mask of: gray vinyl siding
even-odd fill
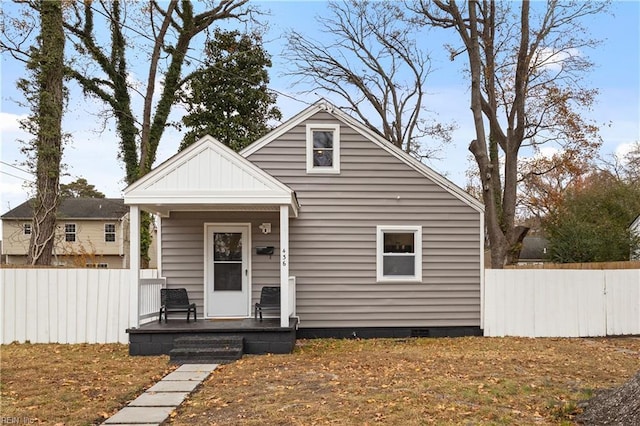
[[[280,282],[279,255],[279,212],[172,212],[171,217],[162,219],[162,274],[167,280],[168,288],[183,287],[187,289],[190,299],[197,304],[198,317],[202,317],[204,313],[204,261],[204,223],[252,223],[251,248],[251,268],[252,304],[259,300],[261,288],[265,285],[278,286]],[[256,255],[256,246],[275,246],[275,256],[261,255]],[[266,235],[262,233],[258,227],[262,222],[269,222],[273,225],[271,233]]]
[[[297,310],[301,328],[344,327],[403,327],[480,326],[480,213],[343,123],[340,130],[341,156],[341,170],[339,175],[306,174],[305,127],[304,122],[250,155],[248,159],[294,190],[300,204],[299,218],[290,219],[290,274],[297,279]],[[376,229],[377,225],[410,225],[422,227],[422,283],[376,283]],[[318,113],[306,123],[334,123],[340,122],[327,113]]]

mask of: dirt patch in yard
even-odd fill
[[[577,418],[579,422],[590,425],[640,425],[640,372],[621,386],[615,388],[598,391],[594,397],[584,403],[580,404],[584,411]]]
[[[617,386],[625,382],[640,369],[640,339],[626,338],[604,339],[555,339],[477,338],[438,339],[316,340],[299,341],[296,351],[292,355],[246,356],[240,361],[220,367],[204,385],[171,417],[172,424],[251,425],[273,424],[282,425],[357,424],[572,424],[580,410],[578,404],[592,396],[595,390]]]

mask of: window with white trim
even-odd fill
[[[68,242],[75,242],[76,240],[76,224],[72,223],[67,223],[64,225],[65,235],[65,241]]]
[[[32,231],[32,226],[30,223],[27,223],[23,224],[23,234],[26,235],[31,235]]]
[[[340,136],[339,132],[340,126],[337,124],[306,124],[306,147],[307,173],[321,173],[336,174],[340,172]]]
[[[422,228],[419,226],[377,226],[377,282],[422,282]]]
[[[105,238],[105,242],[115,242],[116,240],[116,228],[115,224],[105,224],[104,226]]]

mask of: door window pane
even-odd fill
[[[242,233],[214,233],[214,261],[242,261]]]

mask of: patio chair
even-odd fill
[[[255,304],[255,312],[254,317],[258,319],[258,314],[261,322],[263,319],[263,310],[280,310],[280,287],[274,287],[264,286],[261,291],[260,302]]]
[[[189,322],[191,312],[193,312],[194,321],[197,321],[196,308],[196,303],[190,303],[187,292],[185,288],[175,288],[173,289],[161,289],[161,305],[159,315],[159,322],[162,322],[162,317],[164,312],[165,324],[167,321],[167,316],[168,312],[187,312],[187,317],[186,321]]]

